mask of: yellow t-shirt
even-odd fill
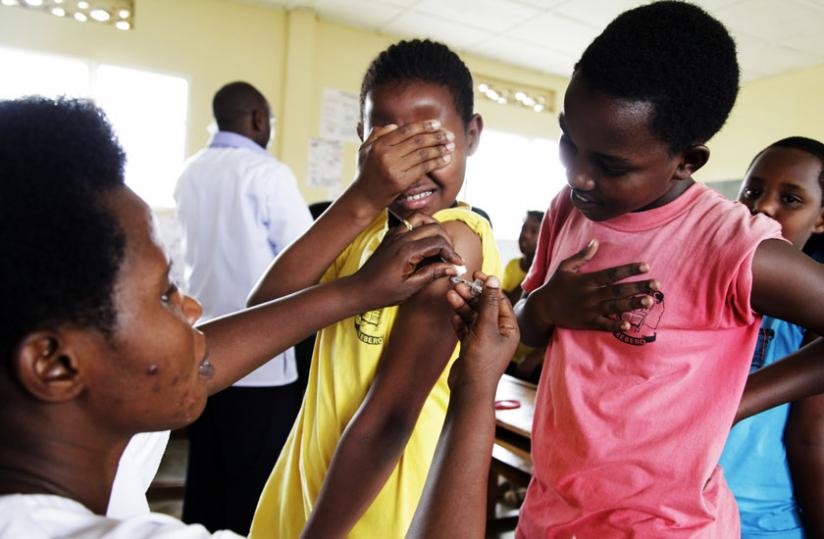
[[[520,266],[520,258],[510,259],[505,268],[501,284],[503,292],[509,292],[518,287],[522,282],[526,275]],[[513,356],[512,361],[519,364],[525,359],[527,355],[533,351],[533,348],[528,346],[521,342],[519,343]]]
[[[370,386],[397,313],[397,307],[387,307],[346,319],[321,330],[317,336],[306,393],[298,416],[287,441],[261,495],[249,537],[290,539],[298,537],[305,525],[315,502],[341,435],[363,400]],[[459,353],[457,347],[424,404],[413,432],[399,462],[376,498],[352,530],[349,537],[393,539],[404,536],[412,519],[422,492],[444,420],[449,397],[447,381],[450,366]],[[385,211],[342,252],[321,280],[326,282],[355,273],[378,247],[387,230],[387,219]],[[479,235],[482,241],[483,271],[490,275],[500,275],[500,258],[488,222],[464,206],[438,211],[433,217],[439,221],[462,221]]]
[[[527,274],[521,269],[520,262],[520,258],[516,258],[510,260],[506,265],[502,279],[501,287],[504,292],[510,292],[519,286]]]

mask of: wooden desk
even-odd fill
[[[535,385],[518,379],[504,373],[498,385],[495,400],[515,400],[520,402],[520,407],[510,410],[496,410],[496,438],[508,439],[512,438],[520,440],[522,445],[526,444],[527,450],[531,440],[531,432],[534,412],[536,389]]]
[[[504,374],[497,387],[496,400],[515,400],[521,403],[519,408],[508,410],[496,410],[496,431],[488,484],[488,503],[487,507],[488,529],[495,532],[514,529],[517,522],[517,517],[496,518],[496,503],[502,493],[498,483],[499,476],[505,478],[513,485],[527,487],[532,474],[531,443],[531,431],[533,419],[536,389],[535,385]]]

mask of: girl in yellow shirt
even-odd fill
[[[318,334],[306,395],[296,423],[261,496],[251,531],[252,537],[297,537],[304,529],[307,536],[329,537],[351,528],[350,537],[402,537],[406,532],[422,492],[449,400],[448,368],[457,356],[456,339],[450,323],[451,310],[444,297],[451,283],[440,279],[399,306],[367,312],[325,328]],[[475,270],[500,275],[499,256],[487,221],[455,201],[464,179],[466,158],[476,149],[483,126],[480,116],[473,113],[472,78],[463,62],[444,45],[427,41],[403,41],[382,52],[369,67],[361,87],[362,122],[358,127],[359,134],[369,133],[360,149],[358,178],[380,175],[390,182],[413,175],[418,178],[389,205],[390,211],[414,226],[413,235],[439,221],[470,274]],[[319,219],[314,228],[286,250],[270,269],[250,299],[254,302],[280,297],[315,283],[336,280],[358,270],[381,243],[393,219],[384,209],[360,234],[348,234],[349,223],[365,216],[346,212],[345,194]],[[403,149],[404,141],[428,137],[440,144],[425,150]],[[412,166],[425,153],[428,160]]]

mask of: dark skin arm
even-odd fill
[[[354,275],[326,284],[313,286],[274,301],[208,322],[198,327],[207,337],[210,361],[215,367],[214,377],[209,381],[208,391],[212,394],[229,386],[285,349],[321,328],[352,315],[388,305],[397,304],[444,275],[453,274],[455,269],[446,264],[430,264],[416,271],[416,267],[425,257],[455,257],[451,243],[440,228],[421,227],[410,233],[398,228],[390,232],[368,262]]]
[[[824,329],[824,267],[785,242],[778,240],[766,240],[758,246],[752,263],[753,281],[751,302],[755,311],[788,321],[809,329],[820,335]],[[783,360],[758,371],[749,377],[735,421],[739,421],[779,404],[796,401],[824,392],[824,340],[819,338]],[[787,279],[787,275],[792,275],[792,279]]]
[[[521,363],[515,366],[517,376],[527,379],[531,377],[536,370],[542,366],[546,351],[546,348],[533,349],[529,354],[528,353]]]
[[[503,292],[512,305],[515,305],[521,298],[523,294],[523,290],[519,283],[519,285],[515,287],[511,290]]]
[[[580,272],[581,268],[596,255],[598,242],[594,240],[586,248],[561,262],[553,276],[544,284],[522,299],[515,307],[523,342],[530,346],[537,348],[546,346],[556,325],[573,329],[587,329],[609,331],[628,329],[628,322],[620,321],[620,314],[653,304],[653,299],[646,294],[658,289],[658,283],[653,279],[621,284],[613,284],[629,277],[646,273],[650,270],[645,263],[628,264],[590,273]],[[617,318],[610,318],[614,313]]]
[[[477,317],[473,320],[455,319],[453,324],[461,339],[461,355],[452,368],[449,379],[451,394],[446,418],[422,497],[407,536],[409,538],[484,538],[486,523],[486,486],[495,429],[494,401],[497,384],[519,340],[517,324],[511,305],[499,292],[499,282],[493,277],[486,281],[483,293],[476,303]]]
[[[785,433],[785,442],[789,467],[791,471],[796,497],[801,513],[806,533],[811,537],[824,537],[824,463],[824,395],[816,395],[792,404]],[[809,341],[816,337],[808,333]]]
[[[453,149],[448,148],[452,134],[440,128],[440,122],[429,120],[399,127],[391,125],[374,129],[359,149],[357,176],[351,185],[318,219],[308,231],[281,253],[258,283],[248,299],[248,305],[256,305],[262,302],[279,298],[317,283],[335,259],[398,195],[425,174],[451,163]]]
[[[303,537],[345,537],[373,501],[396,465],[414,428],[421,410],[433,386],[443,371],[457,341],[455,334],[450,325],[451,311],[444,296],[452,284],[447,279],[434,282],[399,307],[390,338],[369,391],[342,435],[304,533]],[[449,222],[443,225],[452,238],[455,248],[462,256],[469,270],[481,267],[481,240],[463,223]]]

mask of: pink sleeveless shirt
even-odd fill
[[[571,204],[569,188],[561,192],[551,205],[543,222],[534,263],[522,287],[529,293],[545,283],[561,261],[585,247],[593,237],[601,243],[595,258],[580,270],[588,272],[633,262],[649,262],[650,276],[662,284],[653,307],[624,314],[632,326],[629,331],[612,333],[556,328],[550,342],[537,395],[532,447],[534,474],[523,506],[517,534],[519,538],[709,537],[738,538],[738,514],[733,497],[717,464],[741,397],[761,319],[750,307],[752,259],[757,246],[765,239],[782,237],[779,224],[763,216],[752,217],[744,206],[727,200],[702,184],[695,184],[672,203],[652,210],[628,214],[602,222],[589,221]]]

